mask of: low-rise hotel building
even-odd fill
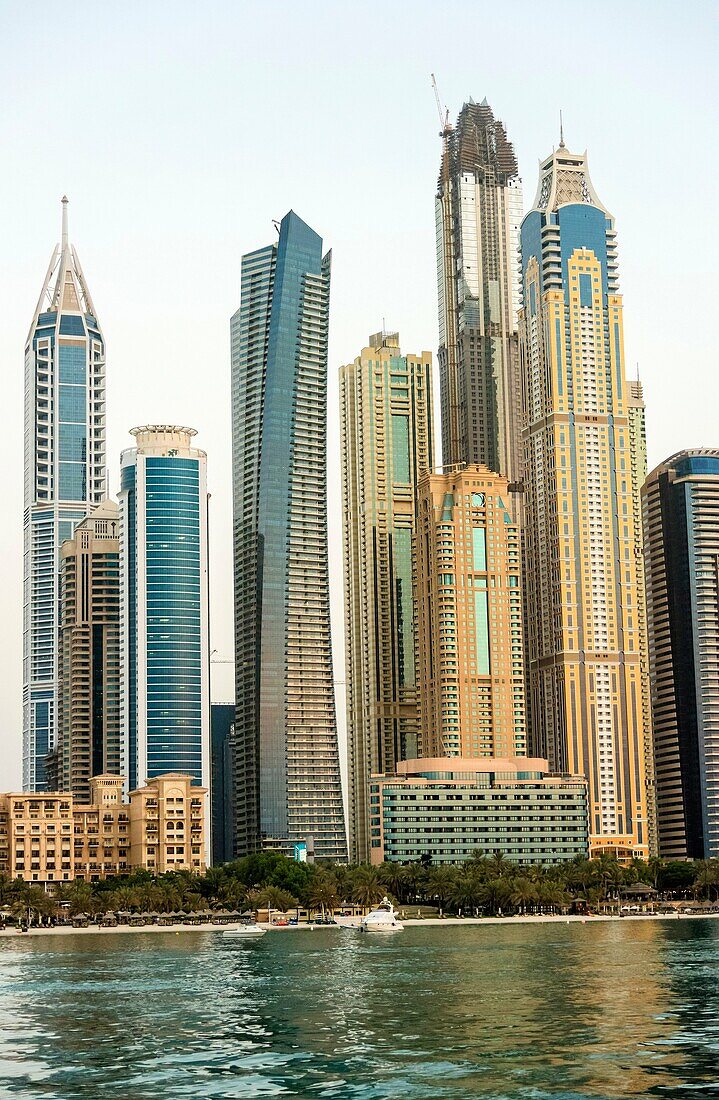
[[[479,850],[488,856],[498,853],[518,864],[555,864],[589,856],[589,830],[587,784],[585,777],[549,773],[547,760],[535,758],[452,758],[417,759],[398,763],[396,776],[374,776],[370,786],[371,863],[429,860],[433,864],[461,864]]]
[[[175,870],[189,870],[199,874],[205,871],[204,811],[207,789],[192,785],[189,775],[170,773],[151,779],[146,786],[130,792],[129,802],[122,802],[123,776],[99,775],[90,780],[90,803],[77,803],[71,793],[0,793],[0,874],[40,885],[77,880],[95,881],[141,869],[157,874]]]

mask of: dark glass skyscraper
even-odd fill
[[[326,458],[327,348],[331,254],[322,255],[322,239],[291,211],[282,219],[277,243],[243,256],[241,306],[231,320],[232,362],[233,480],[236,666],[236,706],[234,772],[235,855],[267,847],[291,853],[295,843],[305,841],[315,857],[342,860],[346,855],[332,672],[327,541]]]
[[[717,859],[719,848],[719,449],[690,449],[673,455],[651,472],[642,489],[650,673],[654,737],[659,855],[668,859]]]

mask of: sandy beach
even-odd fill
[[[714,919],[719,917],[717,913],[693,913],[671,914],[628,914],[621,916],[609,914],[588,915],[517,915],[502,917],[484,917],[404,918],[401,923],[406,927],[431,926],[445,926],[452,929],[467,926],[488,925],[543,924],[576,924],[636,921],[664,921]],[[238,923],[222,924],[191,924],[102,927],[92,926],[79,928],[63,926],[33,928],[21,934],[14,928],[0,929],[0,938],[22,939],[41,936],[50,937],[77,935],[81,936],[153,934],[174,935],[200,933],[218,933],[238,927]],[[278,934],[292,932],[323,930],[334,927],[352,929],[359,925],[359,917],[338,917],[336,926],[306,924],[279,926],[261,923],[261,927]]]

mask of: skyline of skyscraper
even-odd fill
[[[76,527],[72,538],[61,544],[61,557],[57,773],[57,790],[71,793],[80,803],[90,802],[92,777],[102,774],[121,774],[120,741],[119,602],[120,598],[119,553],[119,512],[116,502],[107,499]]]
[[[511,146],[486,103],[466,103],[445,144],[438,208],[442,244],[440,282],[448,333],[448,272],[455,272],[455,343],[444,347],[447,445],[494,447],[494,465],[526,469],[528,680],[538,726],[528,746],[524,693],[512,686],[514,751],[506,744],[506,714],[494,726],[499,702],[445,681],[434,699],[434,661],[454,640],[444,615],[413,630],[408,619],[407,536],[416,483],[411,417],[431,415],[431,363],[422,356],[414,393],[397,334],[377,333],[355,364],[342,368],[343,450],[358,442],[364,414],[388,386],[389,402],[371,424],[366,476],[377,479],[378,524],[402,517],[384,547],[375,536],[372,577],[367,567],[367,495],[358,487],[343,511],[345,527],[357,521],[355,546],[345,529],[346,560],[365,555],[351,586],[365,604],[359,633],[346,596],[347,645],[365,661],[348,665],[350,812],[353,852],[369,853],[363,774],[391,774],[395,761],[445,746],[465,754],[543,752],[554,768],[585,774],[589,785],[593,853],[654,854],[657,830],[641,497],[646,468],[645,413],[641,383],[626,379],[614,220],[593,190],[586,158],[561,146],[542,162],[535,204],[521,224],[521,346],[496,309],[515,300],[518,281],[508,265],[490,269],[490,228],[509,256],[520,185]],[[245,646],[235,674],[249,702],[254,681],[255,737],[239,736],[235,780],[238,853],[263,846],[287,852],[304,841],[318,858],[342,859],[341,794],[332,672],[327,563],[326,363],[330,262],[317,235],[291,211],[279,227],[279,242],[243,257],[243,303],[233,319],[233,461],[238,645]],[[73,571],[61,547],[106,507],[104,343],[76,254],[67,241],[67,200],[63,200],[63,239],[53,255],[26,349],[26,500],[25,621],[26,668],[53,667],[55,680],[27,685],[27,781],[35,790],[47,784],[46,766],[68,775],[84,737],[91,761],[82,783],[115,752],[111,702],[91,712],[91,737],[61,692],[72,645],[63,617]],[[148,643],[166,641],[172,613],[181,612],[178,633],[192,678],[184,604],[189,586],[167,590],[167,560],[138,580],[149,559],[176,535],[179,496],[171,492],[153,519],[154,498],[165,490],[158,475],[141,505],[123,452],[124,589],[125,764],[130,786],[142,784],[151,736],[136,715],[150,716],[152,689],[190,704],[195,688],[185,680],[168,689],[168,662],[143,668],[142,644],[133,651],[130,606],[146,583]],[[442,530],[416,546],[418,601],[429,592],[446,612],[448,587],[478,588],[474,533],[470,557],[457,511],[451,556]],[[514,662],[518,619],[488,613],[486,638],[475,600],[475,619],[465,606],[456,616],[458,655],[493,667],[506,640]],[[200,527],[201,710],[209,705],[206,508]],[[193,431],[164,425],[135,430],[162,459],[182,458],[190,440],[167,440]],[[387,703],[382,726],[382,661],[368,659],[373,628],[382,644],[398,642],[387,666],[403,690]],[[424,467],[430,496],[444,477],[441,516],[448,512],[446,480],[489,467],[461,461],[432,474],[430,457]],[[520,485],[503,477],[505,521],[518,536],[525,496],[513,498]],[[387,494],[386,474],[405,443],[414,477],[389,479],[404,492]],[[364,395],[351,370],[366,363],[391,362]],[[408,666],[428,684],[420,733]],[[204,731],[199,782],[209,783],[209,738]],[[516,451],[518,393],[523,397],[522,457]],[[167,735],[169,710],[157,711],[158,730]],[[486,516],[485,561],[491,550],[490,517]],[[378,629],[385,604],[390,610],[389,629]],[[95,735],[94,719],[105,725],[102,745]],[[138,698],[138,677],[145,677],[146,699]],[[516,722],[521,693],[523,743]],[[453,510],[464,491],[452,485]],[[372,715],[360,739],[353,732]],[[702,836],[712,824],[706,808]],[[251,708],[241,708],[247,731]]]
[[[527,624],[533,751],[548,758],[551,767],[585,775],[589,782],[591,852],[649,855],[644,761],[646,732],[643,706],[646,659],[640,607],[643,591],[632,467],[632,448],[624,358],[621,296],[618,291],[616,234],[613,219],[596,194],[589,175],[586,154],[572,154],[562,143],[542,164],[534,205],[521,224],[523,307],[520,317],[525,465]]]
[[[120,645],[122,748],[121,769],[130,790],[141,787],[150,779],[166,773],[184,773],[205,788],[210,786],[210,737],[207,488],[207,454],[192,445],[195,429],[172,425],[148,425],[131,430],[136,445],[121,453],[120,526]]]
[[[472,98],[462,107],[455,127],[445,126],[437,194],[435,203],[439,316],[439,363],[442,424],[442,464],[483,464],[512,483],[521,481],[520,406],[517,335],[517,314],[520,304],[518,257],[519,227],[523,213],[522,192],[516,157],[503,124],[495,117],[485,98],[479,105]]]
[[[340,368],[340,430],[344,571],[349,846],[351,860],[369,860],[369,778],[374,773],[393,774],[398,760],[416,757],[419,725],[413,617],[412,545],[415,528],[415,495],[419,477],[433,465],[432,353],[402,355],[398,333],[375,333],[353,363]]]
[[[333,682],[329,594],[326,444],[327,408],[327,354],[331,253],[324,254],[320,236],[291,211],[281,220],[277,242],[242,257],[241,306],[231,319],[232,365],[232,428],[236,703],[234,777],[235,854],[240,856],[266,846],[292,855],[296,844],[304,844],[316,858],[345,860],[346,846]]]
[[[647,478],[642,491],[652,707],[653,713],[659,855],[667,859],[716,859],[719,855],[719,552],[719,449],[704,448],[683,450],[658,465]]]
[[[23,680],[23,790],[45,790],[45,757],[57,747],[57,721],[60,546],[78,523],[107,496],[105,441],[105,346],[95,310],[76,251],[69,242],[67,198],[63,196],[61,241],[53,251],[25,346],[24,409],[25,430],[24,457]]]
[[[417,494],[415,582],[417,635],[417,684],[420,714],[420,757],[511,757],[528,755],[522,615],[521,531],[511,511],[507,480],[481,465],[460,465],[420,477]]]

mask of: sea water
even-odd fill
[[[521,1098],[525,1100],[646,1097],[719,1098],[719,921],[686,919],[611,923],[412,927],[390,936],[364,936],[350,929],[276,930],[249,944],[215,933],[140,933],[0,938],[0,1096],[61,1100],[167,1100],[241,1097],[374,1098]]]

